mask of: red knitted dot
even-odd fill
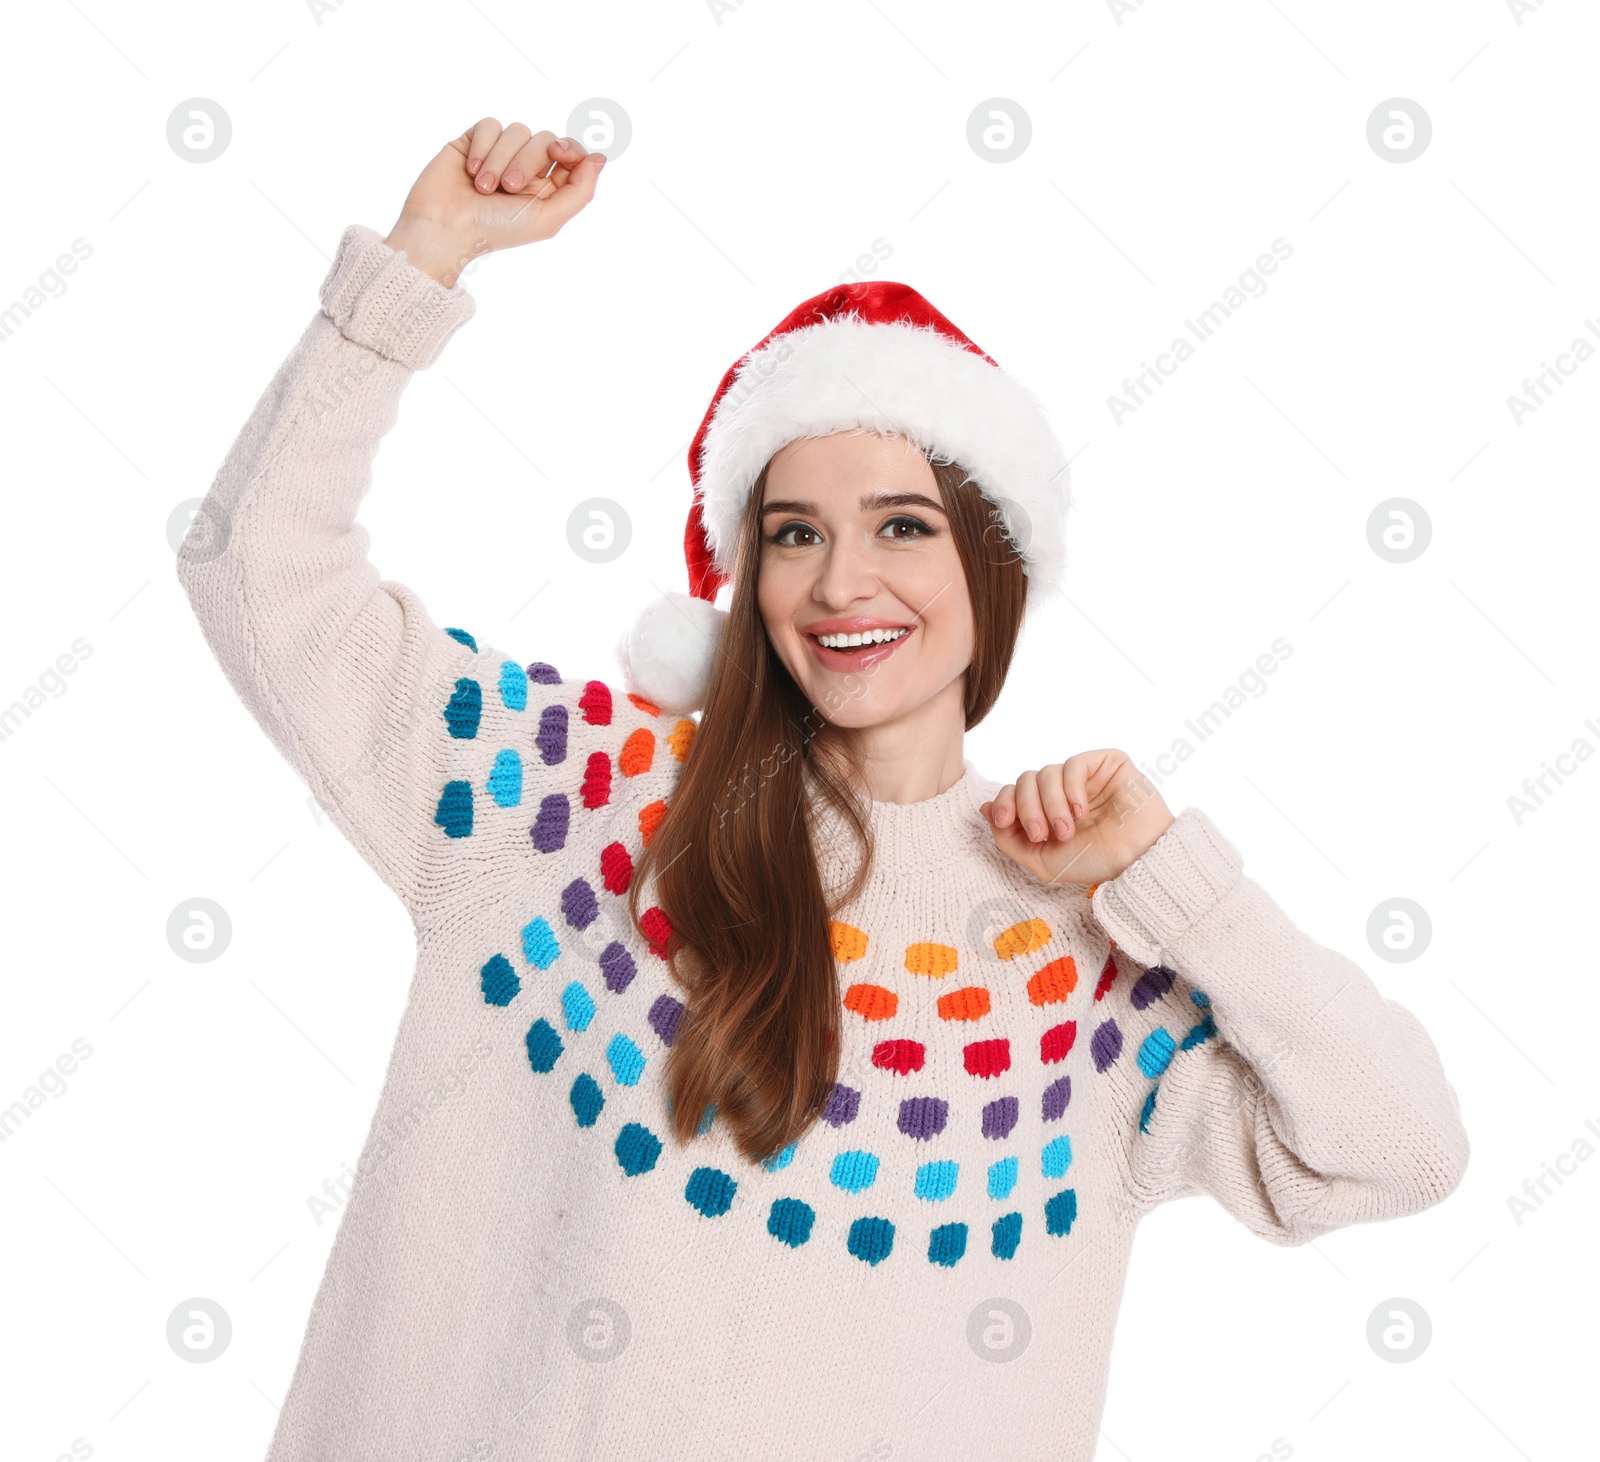
[[[626,846],[620,842],[613,842],[601,850],[600,863],[604,887],[617,896],[626,893],[631,883],[634,867]]]
[[[603,681],[591,680],[586,683],[586,687],[579,701],[579,705],[587,722],[597,725],[610,725],[612,717],[612,694],[610,689]]]
[[[1041,1037],[1041,1061],[1046,1064],[1052,1064],[1063,1060],[1070,1051],[1075,1041],[1077,1027],[1075,1021],[1068,1021],[1046,1030]]]
[[[1100,974],[1094,995],[1096,1001],[1101,1000],[1110,989],[1118,973],[1117,966],[1113,955],[1108,952],[1106,962]]]
[[[594,752],[589,756],[581,788],[582,799],[586,808],[595,809],[608,804],[610,799],[612,780],[612,769],[610,757],[605,752]]]
[[[1011,1064],[1008,1038],[1000,1038],[970,1043],[964,1047],[963,1052],[965,1069],[972,1075],[987,1078],[998,1075],[1009,1069]]]
[[[913,1040],[899,1039],[880,1042],[872,1050],[872,1064],[876,1067],[893,1071],[901,1075],[921,1070],[924,1064],[925,1052],[923,1044]]]
[[[653,906],[639,918],[639,927],[650,943],[651,952],[661,957],[665,957],[672,934],[672,925],[663,911],[658,907]]]

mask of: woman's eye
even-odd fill
[[[932,535],[934,531],[929,524],[915,517],[907,515],[899,515],[886,521],[882,530],[889,537],[903,541],[922,536]]]
[[[783,525],[771,535],[769,541],[782,546],[811,546],[818,538],[816,530],[803,523],[794,522]]]

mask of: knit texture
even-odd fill
[[[1092,1457],[1111,1340],[1136,1222],[1160,1202],[1206,1192],[1262,1238],[1292,1245],[1342,1225],[1417,1213],[1458,1185],[1469,1155],[1455,1096],[1423,1027],[1348,959],[1305,936],[1243,871],[1239,852],[1193,807],[1121,875],[1094,888],[1042,884],[997,851],[977,806],[999,788],[969,762],[957,783],[923,802],[869,806],[876,851],[869,883],[830,923],[844,1026],[837,1083],[813,1126],[764,1165],[744,1161],[712,1109],[687,1147],[672,1138],[662,1070],[685,1007],[663,956],[671,925],[644,889],[642,928],[629,922],[625,898],[694,745],[696,725],[606,684],[436,624],[408,588],[380,579],[355,516],[407,382],[473,313],[469,295],[440,287],[362,227],[348,229],[322,288],[322,307],[268,387],[212,485],[204,516],[232,528],[222,553],[180,553],[178,574],[227,679],[340,828],[411,913],[418,961],[377,1108],[267,1458],[269,1462],[392,1462],[398,1458],[571,1459]],[[817,843],[827,887],[843,882],[850,849],[822,813]]]

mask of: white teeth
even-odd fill
[[[903,629],[875,629],[869,631],[846,634],[831,634],[818,636],[819,643],[826,647],[837,649],[889,642],[902,637],[908,632]]]

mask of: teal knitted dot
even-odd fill
[[[690,1176],[685,1191],[686,1200],[704,1216],[715,1217],[726,1213],[731,1205],[737,1185],[730,1175],[716,1168],[703,1166],[695,1169]]]
[[[1045,1203],[1046,1227],[1047,1233],[1051,1235],[1063,1235],[1069,1233],[1077,1216],[1077,1203],[1075,1191],[1071,1189],[1066,1189],[1055,1195]]]
[[[614,1144],[614,1152],[626,1175],[635,1176],[652,1170],[662,1150],[662,1143],[647,1128],[636,1122],[629,1122],[622,1127]]]
[[[799,1144],[797,1139],[790,1142],[778,1152],[762,1162],[762,1166],[769,1172],[777,1171],[786,1167],[792,1160]]]
[[[1018,1179],[1019,1164],[1016,1155],[992,1163],[988,1170],[988,1193],[991,1198],[1002,1200],[1010,1196]]]
[[[992,1228],[991,1252],[997,1257],[1004,1259],[1011,1259],[1019,1246],[1022,1226],[1022,1216],[1020,1212],[1011,1212],[994,1221]]]
[[[574,1082],[569,1096],[579,1127],[593,1126],[604,1106],[605,1098],[598,1083],[587,1073],[582,1073]]]
[[[853,1222],[849,1231],[847,1240],[848,1250],[852,1255],[872,1265],[876,1265],[889,1255],[893,1247],[894,1224],[886,1218],[862,1216]]]
[[[443,713],[451,737],[458,739],[472,739],[476,737],[479,728],[482,706],[482,688],[476,680],[464,677],[456,680],[454,692]]]
[[[612,1039],[606,1048],[606,1055],[612,1069],[615,1080],[621,1085],[630,1086],[637,1084],[645,1068],[645,1058],[635,1043],[625,1035],[619,1032]]]
[[[581,982],[574,980],[566,986],[562,993],[563,1014],[569,1029],[580,1033],[586,1030],[596,1013],[596,1005]]]
[[[1066,1172],[1072,1161],[1072,1152],[1070,1140],[1066,1134],[1057,1137],[1045,1146],[1042,1152],[1042,1173],[1045,1178],[1056,1178],[1061,1176]]]
[[[551,1070],[564,1048],[559,1036],[547,1020],[541,1017],[530,1028],[525,1039],[530,1063],[535,1071],[546,1072]]]
[[[768,1232],[791,1247],[797,1247],[807,1242],[810,1237],[815,1217],[814,1210],[803,1201],[791,1198],[781,1198],[773,1201],[767,1224]]]
[[[696,1131],[696,1136],[703,1136],[711,1127],[714,1121],[716,1109],[716,1104],[708,1104],[702,1115]]]
[[[435,824],[443,828],[449,838],[460,838],[470,835],[473,830],[473,789],[471,783],[463,780],[452,780],[445,784],[438,802],[434,820]]]
[[[480,984],[486,1002],[499,1006],[506,1006],[520,992],[520,980],[506,957],[497,953],[480,970]]]
[[[444,627],[443,632],[476,653],[478,649],[475,639],[471,634],[463,629],[450,627]]]
[[[1142,1107],[1138,1123],[1139,1129],[1142,1133],[1148,1133],[1148,1124],[1155,1105],[1157,1087],[1152,1087],[1146,1097]]]
[[[953,1266],[965,1253],[969,1227],[964,1223],[956,1222],[939,1226],[931,1231],[928,1255],[929,1261],[948,1267]]]

